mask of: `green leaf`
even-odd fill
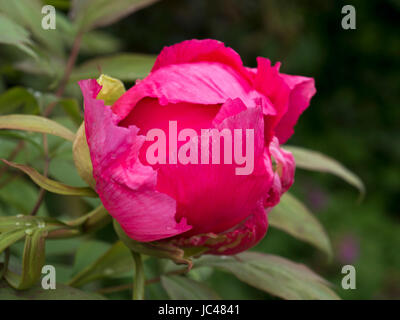
[[[8,286],[6,282],[0,280],[0,300],[104,300],[105,298],[98,294],[85,292],[81,290],[77,289],[58,283],[56,285],[56,290],[45,290],[39,285],[27,290],[22,291],[16,290]]]
[[[17,230],[22,231],[26,234],[30,234],[30,232],[24,232],[28,229],[49,232],[60,229],[71,229],[69,226],[53,218],[32,216],[28,215],[19,214],[15,216],[0,216],[0,233],[5,234],[11,231]]]
[[[22,239],[25,235],[25,231],[23,230],[10,229],[9,231],[4,232],[0,233],[0,253],[8,247],[12,245],[14,243]],[[5,228],[4,227],[0,225],[0,230]]]
[[[15,114],[13,115],[0,116],[0,129],[6,129],[23,130],[43,133],[58,136],[65,139],[73,142],[75,138],[75,134],[65,127],[52,120],[43,117],[30,115],[20,115]]]
[[[103,205],[101,205],[96,208],[83,216],[75,220],[67,222],[67,224],[72,227],[77,227],[82,229],[83,233],[87,233],[96,231],[96,230],[100,229],[112,221],[112,219],[110,215]]]
[[[21,290],[27,289],[35,285],[41,276],[41,272],[45,259],[45,237],[47,234],[47,230],[36,228],[34,229],[25,229],[26,239],[24,249],[22,267],[22,273],[20,276],[8,269],[5,274],[5,278],[9,285],[16,289]]]
[[[0,114],[5,114],[13,112],[21,107],[24,107],[24,112],[32,114],[32,113],[36,113],[40,110],[37,102],[33,94],[25,88],[21,87],[13,87],[0,95]]]
[[[51,158],[55,161],[51,161],[49,169],[49,174],[54,180],[63,181],[64,184],[80,187],[86,187],[87,183],[82,180],[78,174],[76,167],[72,161],[61,158],[63,154],[58,154]],[[71,152],[69,147],[69,153]]]
[[[76,99],[70,98],[66,98],[62,99],[58,102],[67,114],[74,122],[75,124],[79,125],[82,123],[83,119],[79,105]]]
[[[114,36],[106,32],[95,30],[97,31],[93,31],[85,32],[84,33],[81,39],[79,53],[82,53],[86,55],[95,56],[114,53],[120,51],[122,47],[122,41]],[[57,27],[60,31],[60,36],[62,36],[69,47],[72,47],[75,39],[77,35],[78,30],[77,26],[73,24],[71,20],[62,14],[57,14]]]
[[[64,68],[64,64],[63,60],[59,58],[55,55],[49,56],[49,52],[47,48],[36,46],[32,48],[36,55],[36,58],[32,58],[28,55],[26,58],[17,60],[12,63],[13,68],[22,72],[41,76],[36,78],[41,81],[45,81],[47,77],[53,79],[54,83],[50,84],[50,89],[56,85],[56,80],[61,78]],[[41,85],[47,86],[47,84],[43,83]],[[46,77],[41,77],[45,75]]]
[[[286,232],[298,239],[305,241],[311,244],[325,252],[331,259],[333,254],[330,241],[324,229],[320,223],[302,203],[292,195],[287,193],[282,196],[279,204],[271,210],[268,216],[268,220],[270,225]]]
[[[15,131],[5,131],[1,130],[0,132],[0,136],[6,139],[15,140],[24,140],[28,142],[33,146],[38,149],[37,150],[41,152],[42,148],[42,147],[36,140],[32,138],[32,133],[20,131],[19,132]]]
[[[51,51],[51,55],[57,54],[59,57],[63,57],[65,45],[63,41],[62,35],[59,29],[51,30],[46,30],[42,28],[41,21],[44,16],[41,11],[44,4],[39,0],[20,0],[16,1],[0,0],[0,11],[23,27],[30,31],[36,40],[45,46],[46,51]],[[59,17],[64,13],[61,12],[57,12],[56,22]]]
[[[97,197],[96,192],[92,189],[88,187],[74,187],[66,185],[57,181],[52,180],[47,178],[36,171],[35,169],[28,166],[14,163],[8,161],[4,159],[0,159],[5,163],[10,166],[20,170],[27,174],[32,180],[42,188],[48,191],[55,193],[64,195],[77,196]]]
[[[161,282],[163,287],[167,292],[171,299],[176,300],[219,300],[220,298],[216,292],[215,292],[209,287],[199,282],[189,278],[182,276],[161,276]]]
[[[39,194],[39,189],[27,179],[23,179],[23,176],[18,178],[14,179],[1,188],[0,189],[0,202],[4,209],[4,213],[9,214],[15,214],[22,213],[26,214],[30,213],[32,209],[37,201]],[[39,210],[37,215],[43,216],[47,215],[47,209],[44,203]],[[6,176],[8,178],[12,176],[8,173]],[[23,195],[23,201],[21,201],[21,195]],[[1,209],[0,211],[0,216],[2,216]]]
[[[118,241],[108,250],[102,256],[75,275],[73,279],[69,283],[70,286],[76,287],[80,287],[85,284],[101,279],[110,277],[123,276],[134,269],[132,257],[130,250],[120,241]]]
[[[46,218],[31,216],[25,216],[21,214],[16,216],[0,217],[0,252],[13,244],[19,240],[25,237],[25,242],[22,257],[22,271],[20,276],[9,268],[4,272],[4,277],[10,286],[19,290],[24,290],[33,286],[40,278],[45,259],[45,238],[53,232],[58,232],[67,230],[73,230],[68,226],[52,218]]]
[[[0,43],[5,44],[12,45],[18,48],[36,59],[36,54],[30,47],[32,43],[29,37],[29,34],[26,29],[19,25],[4,14],[0,13]]]
[[[254,287],[278,297],[291,300],[308,300],[312,299],[325,300],[340,299],[329,287],[326,281],[303,264],[299,264],[278,256],[267,254],[252,252],[245,252],[233,257],[217,257],[205,256],[194,262],[196,266],[210,266],[232,274],[242,281]]]
[[[56,9],[60,9],[65,10],[70,8],[70,0],[46,0],[42,2],[46,3],[45,4],[54,6]]]
[[[133,81],[137,79],[146,77],[150,71],[155,61],[155,56],[150,55],[121,53],[114,55],[98,58],[85,62],[74,69],[71,75],[70,81],[75,82],[82,79],[95,78],[97,79],[101,74],[105,74],[123,81]]]
[[[73,2],[71,14],[74,18],[75,22],[80,30],[87,31],[94,28],[106,26],[111,24],[128,15],[157,1],[158,0],[115,0],[111,1],[107,0],[74,0]]]
[[[56,104],[55,108],[58,109],[60,107],[64,110],[67,115],[73,122],[74,126],[78,126],[82,123],[83,119],[81,112],[81,108],[79,102],[74,98],[61,98],[51,93],[46,93],[38,92],[36,96],[41,110],[45,110],[45,109],[49,104],[54,103]],[[57,117],[57,119],[61,119],[65,121],[65,117]],[[61,121],[60,124],[64,124]]]
[[[75,252],[74,263],[72,269],[72,276],[77,274],[87,267],[92,264],[96,261],[110,249],[111,245],[107,242],[91,239],[83,242],[81,238],[81,243],[79,247]]]
[[[83,34],[80,52],[89,54],[94,55],[100,55],[111,54],[120,51],[122,47],[122,41],[108,33],[99,31],[90,31],[92,32],[87,32]]]
[[[53,218],[47,217],[41,217],[19,214],[15,216],[0,216],[0,233],[5,232],[9,230],[20,229],[18,230],[34,229],[45,230],[46,232],[50,232],[59,229],[71,228],[64,223]]]
[[[67,239],[54,239],[56,240],[48,239],[46,242],[46,254],[47,256],[51,256],[53,255],[58,257],[61,256],[71,256],[76,253],[78,249],[82,246],[82,238],[71,238]],[[71,272],[71,268],[72,267],[68,266],[69,271],[69,275]]]
[[[194,280],[199,282],[203,282],[210,278],[213,273],[214,273],[214,269],[209,267],[201,267],[203,268],[198,268],[190,270],[191,271],[187,273],[186,276]]]
[[[304,148],[292,146],[284,146],[284,149],[290,151],[293,155],[295,159],[296,163],[296,167],[304,169],[313,171],[326,172],[333,174],[341,178],[358,189],[363,197],[365,192],[365,188],[363,183],[360,178],[350,171],[337,161],[319,152],[310,150]]]

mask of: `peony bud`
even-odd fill
[[[295,163],[292,154],[280,147],[293,133],[295,124],[315,93],[314,80],[306,77],[286,75],[279,71],[280,63],[272,66],[269,59],[257,58],[258,68],[246,68],[237,53],[220,42],[213,40],[190,40],[163,49],[149,75],[115,100],[124,90],[118,81],[104,77],[79,82],[84,97],[86,137],[93,166],[93,177],[96,182],[96,190],[104,206],[120,225],[119,234],[138,251],[150,251],[155,255],[162,255],[171,248],[187,252],[204,252],[212,254],[234,254],[252,247],[264,237],[268,226],[268,212],[279,202],[281,195],[289,189],[294,180]],[[219,134],[220,145],[215,144],[219,135],[209,137],[212,132]]]
[[[126,90],[125,89],[124,84],[118,79],[102,74],[97,80],[98,83],[102,88],[100,92],[97,97],[97,99],[102,99],[105,103],[105,105],[112,106],[117,99],[124,94]]]

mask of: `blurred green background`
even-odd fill
[[[157,55],[163,47],[187,39],[213,38],[224,42],[239,53],[247,66],[255,67],[257,56],[269,57],[273,62],[282,61],[281,72],[315,77],[317,92],[309,109],[303,114],[289,143],[320,151],[338,160],[362,178],[366,186],[366,198],[359,204],[357,191],[336,177],[297,170],[293,193],[303,200],[322,222],[333,242],[335,257],[331,262],[310,246],[272,228],[255,250],[278,254],[308,265],[333,283],[338,294],[344,299],[400,299],[400,98],[400,28],[400,0],[341,1],[296,0],[221,0],[207,1],[185,0],[169,0],[156,3],[100,30],[103,36],[90,44],[78,57],[78,63],[101,54],[117,52],[136,52]],[[52,83],[44,77],[39,81],[37,77],[11,68],[10,51],[2,51],[0,91],[21,84],[36,89],[51,88]],[[223,273],[215,272],[206,280],[214,283],[223,298],[248,299],[264,299],[268,296]],[[67,202],[60,197],[46,194],[47,211],[63,214],[90,205],[72,201]],[[343,290],[340,285],[342,277],[341,269],[344,264],[353,264],[357,271],[357,290]],[[346,3],[356,7],[357,30],[343,30],[341,26],[341,9]],[[61,153],[59,165],[49,168],[54,176],[63,176],[65,182],[77,183],[77,178]],[[68,12],[69,1],[44,1],[54,4],[60,12]],[[7,141],[11,146],[6,150],[2,141],[1,156],[9,156],[14,142]],[[107,240],[111,237],[106,231],[98,236]],[[0,190],[0,209],[2,199],[9,196]],[[72,83],[66,93],[76,92]],[[3,210],[14,211],[3,204]],[[66,147],[64,157],[68,158]]]

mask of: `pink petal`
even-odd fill
[[[281,144],[285,143],[291,136],[294,132],[294,127],[298,120],[301,114],[308,108],[311,99],[316,92],[315,86],[314,79],[300,76],[296,76],[281,74],[282,79],[284,80],[290,89],[290,93],[288,110],[280,121],[275,130],[275,133],[279,140]]]
[[[202,128],[209,128],[213,120],[219,111],[220,107],[220,104],[211,105],[207,105],[183,102],[179,103],[173,103],[166,105],[160,105],[157,99],[151,98],[144,98],[138,102],[131,112],[119,124],[120,126],[127,127],[134,125],[140,128],[140,133],[146,135],[148,130],[155,128],[159,129],[163,129],[164,132],[168,133],[169,121],[177,121],[179,129],[191,128],[199,131]]]
[[[218,62],[203,62],[199,62],[167,65],[154,71],[146,78],[135,85],[116,101],[113,106],[113,110],[118,116],[119,121],[125,118],[143,98],[157,98],[160,105],[165,106],[169,104],[185,103],[209,105],[223,104],[229,99],[239,98],[249,108],[262,104],[265,107],[264,114],[275,114],[276,112],[273,106],[268,102],[266,97],[255,90],[250,82],[245,78],[235,69],[229,65]]]
[[[183,247],[205,247],[209,248],[206,254],[223,255],[233,255],[249,249],[256,245],[266,234],[268,226],[268,222],[267,215],[270,209],[264,209],[260,202],[249,217],[229,231],[220,234],[208,233],[210,234],[195,235],[188,238],[184,238],[179,236],[170,241],[174,244]]]
[[[288,86],[279,74],[280,62],[273,66],[272,67],[269,59],[259,57],[257,59],[258,65],[257,70],[253,69],[254,81],[254,87],[268,98],[270,102],[276,113],[272,114],[268,111],[264,111],[265,117],[264,119],[265,123],[265,135],[266,145],[268,145],[275,133],[275,128],[287,111],[288,107],[290,90]],[[267,110],[272,107],[268,107]]]
[[[177,218],[187,218],[188,223],[193,226],[191,234],[202,232],[220,232],[230,228],[238,223],[249,215],[257,202],[267,194],[268,187],[272,180],[273,173],[266,170],[263,158],[263,121],[261,107],[247,109],[240,99],[228,100],[222,107],[215,105],[202,105],[185,103],[169,104],[165,106],[159,105],[157,99],[145,98],[140,101],[131,112],[119,125],[126,126],[134,125],[140,127],[140,132],[145,136],[150,129],[157,128],[166,133],[167,149],[168,151],[169,132],[168,127],[170,121],[176,121],[178,125],[178,131],[187,128],[195,129],[197,134],[201,136],[201,129],[213,128],[224,129],[242,129],[244,134],[246,128],[255,130],[254,172],[248,176],[238,176],[235,171],[236,165],[219,164],[202,164],[199,156],[199,164],[169,164],[169,158],[167,152],[167,164],[156,164],[152,167],[158,171],[157,190],[168,195],[177,200]],[[146,141],[141,149],[140,158],[142,163],[147,164],[146,153],[147,147],[154,142]],[[178,143],[178,149],[184,142]],[[221,144],[221,156],[223,152]],[[212,193],[213,198],[209,199]]]
[[[268,172],[263,157],[264,144],[263,135],[263,123],[261,107],[251,108],[229,117],[215,127],[220,130],[227,128],[231,130],[241,128],[244,135],[246,129],[253,129],[255,138],[254,161],[254,171],[248,175],[237,175],[234,169],[238,167],[233,160],[233,164],[215,164],[211,164],[164,165],[159,167],[158,190],[168,194],[177,200],[177,217],[185,217],[193,229],[183,235],[187,237],[201,233],[219,233],[231,228],[249,216],[258,202],[265,197],[272,181],[272,176]],[[221,108],[229,108],[229,104],[234,108],[239,101],[227,101],[228,105]]]
[[[212,249],[207,253],[219,255],[231,255],[239,253],[249,249],[253,247],[263,239],[268,229],[268,220],[267,216],[269,209],[265,210],[262,205],[256,207],[251,216],[230,232],[225,233],[226,238],[226,242],[213,246]]]
[[[206,105],[185,103],[169,104],[163,107],[159,104],[157,99],[151,98],[145,98],[140,100],[128,116],[119,123],[120,126],[127,127],[134,125],[140,128],[140,134],[147,135],[148,131],[152,129],[161,129],[166,135],[166,150],[169,150],[169,125],[170,121],[177,121],[177,131],[187,128],[195,129],[199,135],[202,128],[210,128],[213,120],[220,108],[220,105]],[[147,148],[155,142],[152,141],[145,141],[141,149],[139,158],[144,165],[149,165],[146,156]],[[167,151],[166,156],[167,164],[169,161],[169,154]],[[159,165],[153,165],[153,169],[158,169]],[[184,142],[178,142],[177,146],[180,147]]]
[[[211,39],[198,40],[193,38],[193,40],[189,40],[164,48],[158,56],[156,61],[152,69],[152,72],[160,68],[173,64],[178,64],[198,62],[218,62],[230,66],[247,79],[248,75],[246,69],[244,69],[242,61],[238,53],[231,48],[225,46],[223,42]]]
[[[285,192],[290,188],[294,181],[295,167],[295,161],[293,156],[290,152],[286,151],[280,147],[278,139],[275,136],[270,144],[269,153],[266,149],[264,154],[266,162],[266,166],[269,167],[270,160],[271,154],[275,162],[275,169],[273,181],[271,188],[268,193],[267,199],[265,199],[264,204],[265,207],[272,207],[279,203],[281,195]]]
[[[226,118],[234,116],[239,113],[246,110],[246,107],[240,99],[236,99],[234,100],[228,99],[228,101],[223,105],[222,106],[214,118],[212,124],[215,126],[220,125]]]
[[[155,190],[157,182],[157,174],[151,167],[143,165],[138,158],[139,151],[146,137],[138,135],[139,128],[132,126],[125,128],[117,126],[116,119],[110,108],[105,106],[103,100],[96,100],[97,95],[101,88],[95,80],[85,80],[79,82],[84,97],[85,109],[85,128],[93,166],[93,174],[96,181],[96,189],[104,206],[117,221],[129,236],[138,241],[152,241],[169,237],[185,232],[192,227],[187,224],[185,219],[181,219],[179,223],[175,220],[176,206],[175,200],[168,196]]]

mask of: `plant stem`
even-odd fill
[[[98,230],[112,221],[111,217],[105,208],[101,205],[90,212],[74,220],[65,223],[71,227],[76,227],[80,228],[82,233],[89,233]]]
[[[10,250],[8,246],[4,251],[5,255],[4,262],[2,265],[2,269],[0,269],[0,281],[3,278],[7,271],[9,262],[10,254]]]
[[[72,47],[66,66],[64,73],[57,91],[56,92],[56,97],[60,98],[64,93],[67,84],[74,66],[79,53],[81,42],[83,34],[82,32],[79,32],[76,36],[73,43]],[[48,106],[43,113],[45,117],[49,116],[52,111],[57,104],[57,101],[56,101],[52,103],[48,105]]]
[[[20,140],[15,148],[11,153],[8,158],[8,161],[13,161],[15,158],[23,148],[25,146],[25,142],[22,140]],[[6,171],[8,167],[4,165],[4,166],[0,168],[0,177],[2,176],[5,171]]]
[[[133,300],[144,300],[145,284],[145,279],[144,268],[142,260],[141,254],[132,251],[133,259],[134,257],[135,267],[135,274],[133,286]]]
[[[49,168],[50,160],[48,153],[48,142],[47,135],[43,133],[43,143],[45,163],[44,166],[44,171],[43,175],[47,178]],[[34,207],[30,213],[31,216],[35,216],[39,209],[44,198],[46,191],[42,187],[39,192],[39,195],[36,203]]]

